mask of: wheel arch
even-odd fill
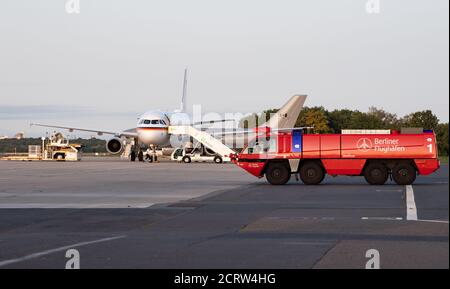
[[[303,159],[301,160],[300,161],[299,166],[297,170],[298,171],[300,171],[301,167],[307,163],[317,163],[322,169],[324,173],[327,173],[326,167],[325,166],[321,159]]]
[[[288,160],[289,159],[267,159],[265,163],[263,168],[261,172],[261,176],[263,176],[265,175],[267,170],[270,165],[270,164],[277,163],[277,164],[280,163],[284,165],[291,171],[290,166]]]
[[[369,164],[376,162],[381,163],[387,167],[389,171],[389,173],[391,173],[393,168],[398,165],[401,164],[410,164],[417,170],[418,170],[417,166],[414,160],[415,159],[367,159],[361,173],[362,176],[364,173],[364,171]]]

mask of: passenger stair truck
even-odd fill
[[[201,131],[191,126],[169,126],[169,134],[180,135],[188,135],[192,137],[200,143],[206,147],[212,150],[222,157],[222,159],[229,158],[236,152],[222,143],[222,142],[211,135],[204,131]]]
[[[415,181],[417,174],[428,175],[439,169],[440,165],[438,158],[435,132],[429,130],[415,129],[405,129],[401,131],[379,130],[343,130],[341,134],[306,134],[303,129],[290,129],[274,131],[267,127],[255,129],[257,136],[238,154],[207,133],[191,127],[182,126],[173,128],[174,134],[188,134],[220,154],[230,156],[233,162],[251,174],[259,178],[265,176],[269,183],[276,185],[286,184],[293,174],[307,185],[313,185],[321,183],[327,174],[334,176],[342,175],[353,176],[364,176],[368,183],[374,185],[382,185],[391,177],[398,185],[410,185]]]

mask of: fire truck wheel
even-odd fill
[[[191,158],[188,156],[184,156],[182,159],[183,163],[191,163]]]
[[[321,165],[316,162],[306,162],[301,166],[300,171],[300,177],[304,184],[309,185],[315,185],[320,184],[323,180],[325,176],[325,173]]]
[[[372,162],[374,163],[369,163],[366,167],[364,171],[364,176],[367,182],[371,185],[383,185],[388,179],[389,174],[388,173],[386,166],[381,163],[377,162]]]
[[[395,182],[399,185],[410,185],[415,181],[417,173],[416,174],[416,169],[410,164],[398,164],[393,168],[392,172],[392,176]]]
[[[223,162],[222,158],[219,156],[215,156],[213,161],[215,161],[213,162],[219,164]]]
[[[265,175],[268,182],[273,185],[283,185],[287,183],[289,181],[291,174],[288,167],[285,165],[281,163],[270,163],[266,171]]]

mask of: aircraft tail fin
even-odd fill
[[[294,95],[280,108],[276,114],[275,114],[265,123],[261,126],[267,126],[274,129],[289,128],[293,128],[302,109],[304,105],[307,95]]]
[[[187,77],[188,69],[186,68],[184,72],[183,86],[182,97],[180,107],[180,112],[186,112],[186,105],[187,105],[186,101],[187,93]]]

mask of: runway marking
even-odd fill
[[[316,242],[310,241],[311,242],[303,241],[294,241],[290,242],[284,242],[281,244],[286,245],[290,245],[311,246],[327,246],[333,244],[333,242],[320,241]]]
[[[401,217],[362,217],[361,220],[391,220],[400,221],[404,219]]]
[[[377,189],[376,192],[401,192],[404,190],[398,189]]]
[[[278,217],[275,216],[271,217],[267,217],[267,219],[274,220],[314,220],[329,221],[333,221],[337,218],[333,217]]]
[[[413,185],[407,185],[406,188],[406,199],[407,215],[406,219],[409,220],[414,220],[414,221],[418,220],[416,202],[415,204],[414,192],[412,186]]]
[[[117,203],[92,203],[88,204],[76,203],[9,203],[11,204],[5,203],[7,204],[0,204],[0,209],[90,209],[105,208],[112,209],[135,208],[147,208],[155,204],[153,203],[141,203],[137,204],[131,203],[132,204],[123,203],[125,204]]]
[[[35,253],[22,257],[14,259],[2,261],[0,261],[0,267],[6,266],[12,264],[21,262],[47,255],[62,251],[63,251],[74,248],[92,244],[110,241],[118,239],[124,238],[127,236],[123,235],[122,236],[118,236],[106,238],[90,241],[82,242],[70,245],[57,248]]]
[[[449,221],[443,220],[417,220],[415,221],[423,222],[438,223],[450,224],[449,223]]]

